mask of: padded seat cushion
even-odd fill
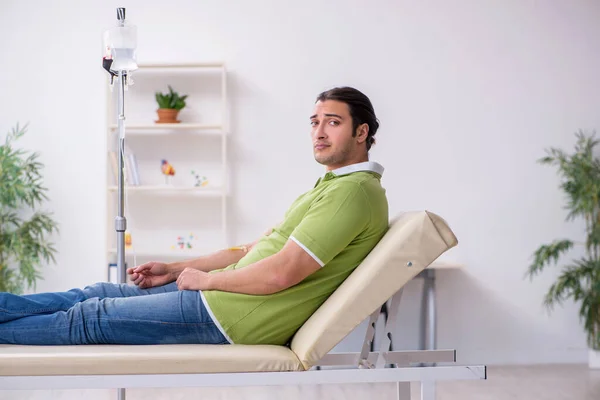
[[[38,346],[0,345],[0,376],[80,375],[139,374],[151,374],[155,373],[168,374],[201,373],[291,371],[303,370],[302,365],[294,353],[287,347],[263,345],[93,345],[67,346]]]

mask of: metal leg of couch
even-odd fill
[[[411,400],[411,383],[409,382],[397,382],[397,400]]]
[[[421,400],[435,400],[435,391],[436,389],[435,382],[422,381],[420,387],[421,385]]]

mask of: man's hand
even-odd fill
[[[167,284],[175,280],[175,277],[169,269],[166,263],[158,262],[149,262],[138,266],[127,269],[127,273],[131,276],[133,283],[141,288],[149,288]]]
[[[191,268],[185,268],[181,273],[177,279],[177,285],[179,290],[209,290],[209,274],[205,272]]]

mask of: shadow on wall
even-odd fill
[[[288,204],[281,204],[277,197],[277,192],[273,192],[270,182],[276,182],[282,169],[277,167],[276,158],[277,154],[268,154],[268,141],[272,141],[269,131],[275,128],[266,122],[272,111],[272,106],[266,91],[236,71],[228,71],[228,90],[230,135],[227,141],[229,166],[229,197],[228,202],[229,212],[228,227],[232,243],[243,242],[253,240],[279,219],[279,215],[268,215]],[[275,209],[271,207],[265,208],[263,198],[274,199]],[[240,124],[241,120],[249,123]]]
[[[581,340],[574,344],[568,337],[567,332],[581,328],[574,327],[579,323],[575,306],[567,302],[563,307],[559,307],[550,315],[542,305],[542,298],[536,299],[539,312],[532,315],[527,310],[536,310],[536,305],[528,304],[521,306],[517,299],[524,296],[514,287],[509,287],[502,295],[486,288],[482,283],[465,271],[438,271],[436,283],[437,305],[437,348],[457,349],[457,363],[462,364],[474,363],[497,364],[530,364],[560,361],[567,363],[576,363],[587,359],[587,348],[582,330]],[[566,315],[569,322],[565,325],[565,317],[562,313]]]

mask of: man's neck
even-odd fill
[[[368,155],[351,161],[347,161],[343,163],[332,165],[327,165],[325,169],[327,173],[328,172],[341,168],[346,166],[360,163],[369,161]]]

